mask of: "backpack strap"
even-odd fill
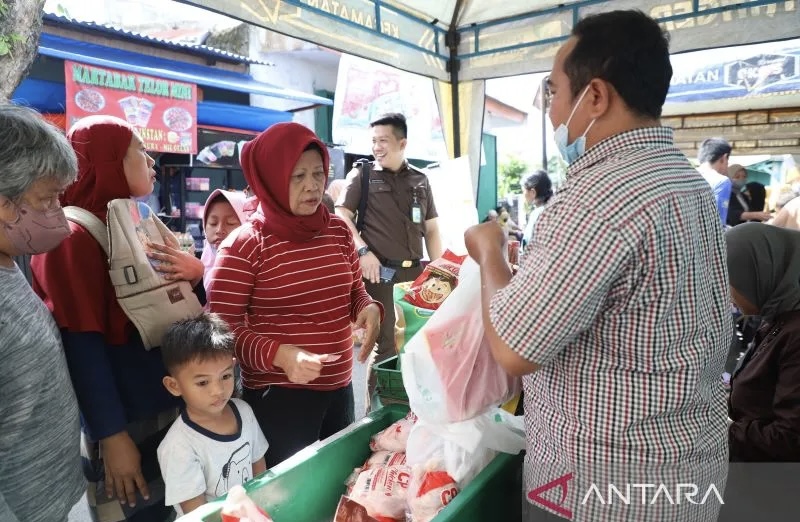
[[[107,228],[105,223],[92,213],[79,207],[72,206],[62,208],[68,221],[76,223],[86,229],[90,234],[100,245],[107,257],[109,254],[109,244]]]
[[[355,163],[361,167],[361,195],[359,203],[356,226],[357,231],[363,231],[365,224],[365,217],[367,209],[367,202],[369,194],[369,188],[371,169],[371,163],[367,160],[360,160]]]

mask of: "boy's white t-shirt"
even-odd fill
[[[231,398],[230,405],[236,417],[239,431],[232,435],[219,435],[203,428],[190,420],[184,409],[173,424],[158,448],[157,454],[166,489],[164,504],[174,506],[179,516],[183,514],[179,504],[204,494],[207,502],[225,494],[232,486],[242,484],[252,478],[252,464],[263,457],[267,450],[268,444],[249,405],[240,399]]]

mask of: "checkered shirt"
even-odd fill
[[[623,489],[627,482],[649,480],[675,490],[675,483],[712,482],[723,493],[727,458],[726,411],[721,375],[732,332],[723,232],[709,185],[674,145],[671,128],[657,127],[623,132],[594,146],[570,166],[565,184],[538,220],[532,244],[528,247],[518,274],[491,301],[491,321],[502,339],[520,356],[542,367],[524,379],[528,449],[525,465],[526,494],[562,477],[570,477],[568,487],[541,492],[534,503],[563,517],[583,521],[714,521],[720,505],[714,497],[702,505],[670,503],[663,495],[652,504],[639,498],[627,505],[620,501],[605,504],[585,495],[596,482],[605,496],[608,483]]]

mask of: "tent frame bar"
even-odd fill
[[[449,56],[443,55],[439,48],[439,39],[446,36],[446,30],[436,25],[437,21],[426,21],[401,10],[385,4],[380,0],[373,0],[374,8],[375,28],[364,26],[350,20],[345,19],[299,0],[282,0],[283,3],[315,14],[332,20],[338,23],[343,24],[388,40],[418,52],[426,54],[440,61],[444,64],[449,60]],[[389,11],[412,22],[431,29],[435,34],[434,40],[436,44],[434,50],[429,49],[385,33],[381,29],[381,8]]]
[[[458,32],[464,34],[471,34],[474,39],[473,51],[457,55],[459,60],[468,59],[527,48],[547,45],[567,40],[570,35],[549,38],[525,43],[521,43],[481,50],[479,38],[481,30],[498,25],[528,20],[533,21],[538,18],[560,12],[572,11],[573,25],[579,21],[580,10],[588,6],[605,2],[608,0],[584,0],[573,4],[563,5],[540,11],[490,21],[465,27],[459,28]],[[748,2],[708,8],[700,10],[699,0],[692,0],[692,11],[687,13],[680,13],[662,17],[654,18],[660,24],[682,21],[700,16],[704,16],[773,5],[777,6],[783,4],[786,0],[752,0]]]

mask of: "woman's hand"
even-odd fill
[[[356,319],[356,328],[365,328],[365,332],[358,358],[359,363],[364,363],[373,349],[380,330],[380,309],[377,304],[371,303],[360,312]]]
[[[175,247],[153,243],[150,243],[149,246],[153,251],[147,253],[148,257],[159,261],[159,265],[156,270],[163,275],[166,280],[183,280],[191,282],[193,287],[201,280],[204,274],[204,268],[203,263],[192,254],[183,251]]]
[[[317,379],[320,375],[324,363],[337,361],[341,356],[323,355],[314,354],[306,351],[296,346],[287,344],[283,344],[279,346],[274,358],[273,364],[284,371],[291,382],[298,384],[307,384]]]
[[[100,440],[101,455],[104,463],[105,473],[105,485],[106,495],[110,498],[117,498],[122,504],[126,501],[133,508],[136,504],[136,490],[138,489],[144,499],[149,500],[149,491],[141,470],[141,459],[139,450],[127,432],[123,431],[104,439]]]

